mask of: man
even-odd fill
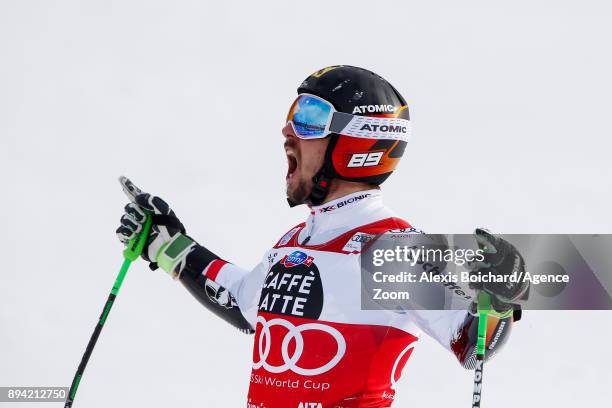
[[[371,71],[351,66],[331,66],[312,74],[301,84],[282,131],[288,164],[286,179],[289,205],[307,204],[310,208],[309,219],[286,232],[251,272],[243,270],[214,254],[188,236],[175,214],[162,199],[139,191],[127,180],[125,186],[133,202],[127,205],[117,234],[125,243],[141,230],[146,210],[153,215],[154,226],[143,255],[153,268],[160,267],[182,283],[208,309],[246,333],[255,333],[252,372],[247,407],[390,407],[394,397],[394,386],[421,332],[426,332],[455,354],[462,366],[471,367],[474,363],[477,319],[468,311],[370,311],[360,309],[360,275],[359,254],[364,237],[417,231],[383,205],[379,186],[394,170],[403,154],[410,132],[409,114],[405,100],[391,84]],[[507,339],[513,318],[512,303],[526,291],[524,284],[502,289],[494,285],[482,288],[493,295],[496,309],[489,321],[488,351],[497,351]],[[499,273],[510,273],[522,266],[522,259],[511,245],[479,229],[478,241],[497,249],[485,261]]]

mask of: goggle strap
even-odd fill
[[[349,136],[362,138],[402,140],[408,142],[411,134],[410,121],[406,119],[358,116],[337,111],[333,113],[328,132],[342,134]],[[380,129],[385,128],[385,131],[377,130],[380,126]]]
[[[350,123],[354,116],[351,114],[335,111],[333,114],[330,126],[329,131],[333,133],[339,133]]]

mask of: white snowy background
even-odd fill
[[[129,175],[140,187],[168,199],[194,238],[241,266],[250,267],[283,232],[306,217],[305,207],[289,209],[284,200],[285,159],[280,130],[297,85],[310,73],[329,64],[349,64],[367,67],[390,80],[409,101],[415,133],[398,171],[383,187],[387,204],[414,225],[433,232],[470,232],[476,225],[507,233],[612,233],[610,179],[612,64],[610,49],[612,8],[607,1],[265,1],[52,1],[0,0],[0,260],[0,386],[69,385],[121,262],[122,247],[113,234],[126,200],[116,180],[119,175]],[[177,282],[139,262],[131,269],[84,376],[75,404],[79,407],[244,407],[249,380],[252,337],[244,336],[206,311]],[[483,407],[602,406],[612,399],[610,312],[526,312],[506,348],[485,370]],[[406,367],[399,389],[396,407],[467,407],[471,400],[472,373],[461,368],[450,353],[424,337]]]

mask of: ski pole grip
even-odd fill
[[[488,313],[491,308],[491,299],[489,294],[481,290],[478,296],[478,302],[477,306],[479,317],[478,323],[477,344],[477,355],[484,356],[485,352],[486,343],[487,327],[487,319]]]
[[[141,254],[148,238],[152,225],[152,217],[149,212],[145,212],[146,214],[146,219],[142,229],[136,236],[129,241],[127,246],[123,252],[124,258],[133,261],[137,259]]]

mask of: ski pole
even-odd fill
[[[487,325],[487,319],[491,306],[491,300],[490,295],[483,291],[479,291],[477,306],[478,312],[478,327],[476,351],[476,362],[474,380],[474,384],[472,404],[472,408],[480,408],[482,386],[484,361],[486,345]]]
[[[148,214],[141,232],[129,242],[123,253],[124,260],[107,300],[100,316],[98,322],[90,339],[74,377],[66,400],[64,408],[71,408],[80,382],[87,364],[103,327],[116,297],[119,291],[129,267],[132,261],[136,260],[140,255],[148,237],[152,222],[152,217]]]

